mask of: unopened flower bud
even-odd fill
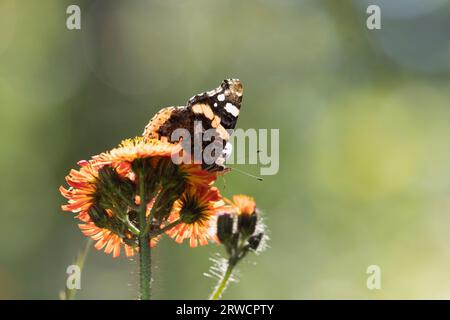
[[[218,217],[217,228],[217,234],[218,238],[221,243],[227,243],[232,235],[233,233],[233,219],[231,215],[229,214],[224,214]]]
[[[247,238],[252,235],[255,231],[258,218],[256,212],[254,212],[250,214],[243,213],[238,216],[238,230],[241,234],[243,238]]]
[[[248,243],[251,249],[256,250],[261,242],[261,241],[263,237],[263,233],[262,232],[253,236],[248,239]]]

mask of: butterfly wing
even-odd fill
[[[215,129],[218,137],[212,143],[216,143],[221,145],[222,152],[214,157],[214,163],[209,165],[204,165],[204,168],[211,171],[223,171],[225,168],[224,163],[231,153],[232,146],[229,142],[231,131],[235,128],[239,115],[243,94],[243,88],[239,79],[227,79],[222,82],[221,86],[213,90],[194,96],[188,101],[187,108],[190,108],[197,119],[201,121],[205,129]],[[205,145],[212,142],[206,141]],[[205,149],[206,145],[202,147]]]
[[[176,141],[171,141],[171,137],[174,130],[178,128],[184,128],[190,131],[190,123],[191,121],[189,115],[190,111],[184,106],[176,107],[172,106],[161,109],[150,121],[145,128],[143,134],[144,138],[149,139],[156,139],[163,140],[171,142],[178,142]]]
[[[240,111],[243,93],[243,88],[241,82],[237,79],[227,79],[222,82],[221,86],[213,90],[199,94],[191,98],[187,103],[187,107],[192,109],[195,114],[204,115],[206,122],[214,120],[218,125],[222,126],[225,130],[234,129],[236,125]]]

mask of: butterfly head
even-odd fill
[[[239,102],[239,105],[242,100],[243,92],[243,88],[242,84],[239,79],[227,79],[222,82],[221,87],[222,91],[225,96],[225,100],[229,100],[232,102]]]

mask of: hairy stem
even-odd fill
[[[140,300],[150,300],[151,294],[151,249],[149,245],[149,234],[139,237],[139,241],[140,269]]]
[[[145,190],[142,171],[139,174],[139,192],[141,200],[141,204],[139,210],[139,222],[141,230],[139,236],[139,247],[140,269],[140,300],[150,300],[151,294],[151,250],[149,242],[150,238],[148,233],[144,231],[147,221],[146,216],[147,202],[145,198]]]
[[[227,268],[223,276],[216,287],[212,294],[211,294],[209,299],[212,300],[217,300],[220,298],[224,291],[227,287],[230,280],[230,278],[236,265],[236,263],[229,260]]]

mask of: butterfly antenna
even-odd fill
[[[252,178],[254,178],[259,181],[263,181],[263,178],[259,177],[255,175],[253,175],[249,173],[236,168],[231,168],[230,167],[231,171],[235,171],[242,174]]]

